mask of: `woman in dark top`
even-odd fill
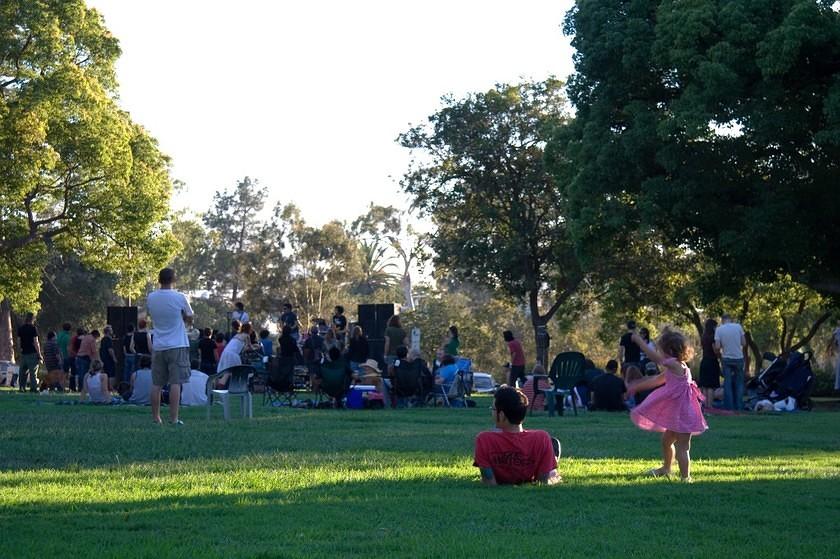
[[[151,346],[150,333],[146,330],[147,326],[147,323],[145,319],[141,319],[138,324],[138,329],[134,334],[132,341],[132,348],[134,352],[139,355],[151,355]]]
[[[721,373],[720,364],[714,346],[714,339],[717,323],[714,319],[709,319],[705,322],[703,334],[701,338],[702,354],[698,384],[705,398],[705,403],[706,407],[711,408],[714,400],[714,393],[715,389],[720,387],[720,377]]]
[[[296,358],[300,357],[300,350],[297,342],[292,335],[292,329],[288,325],[284,325],[281,331],[281,335],[278,339],[278,353],[280,357],[287,358]]]
[[[198,343],[198,347],[200,358],[200,364],[199,369],[206,374],[210,375],[216,372],[217,362],[215,352],[216,344],[212,337],[212,330],[209,328],[205,328],[202,332],[202,336]]]
[[[369,349],[368,340],[364,334],[361,326],[355,326],[352,331],[352,335],[350,339],[347,353],[347,357],[350,363],[351,368],[355,373],[359,370],[361,366],[369,357]]]

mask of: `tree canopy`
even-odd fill
[[[548,147],[574,159],[575,173],[568,187],[570,228],[585,260],[611,253],[629,236],[653,227],[667,244],[707,256],[733,281],[730,289],[736,293],[749,277],[769,280],[782,273],[826,293],[840,294],[840,199],[837,195],[840,159],[840,16],[829,0],[764,0],[752,2],[678,1],[610,2],[579,0],[566,17],[565,32],[573,38],[575,73],[569,80],[568,94],[577,112],[575,121],[557,134]]]
[[[0,298],[19,309],[36,309],[42,270],[50,251],[72,254],[84,264],[116,273],[118,294],[129,297],[138,295],[153,270],[166,262],[178,244],[162,224],[168,214],[171,188],[167,158],[160,151],[155,140],[118,107],[114,65],[120,53],[117,40],[106,29],[100,15],[81,0],[10,0],[0,4]],[[0,328],[9,328],[5,315]]]

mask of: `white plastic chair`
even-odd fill
[[[250,365],[237,365],[224,370],[219,373],[208,378],[207,416],[209,420],[214,399],[219,400],[223,407],[225,420],[230,420],[230,400],[235,397],[239,398],[243,417],[253,418],[253,399],[248,387],[249,380],[256,370]],[[216,379],[226,373],[230,373],[231,376],[227,390],[211,388]]]

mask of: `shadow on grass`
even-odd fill
[[[71,504],[20,503],[3,507],[0,517],[3,525],[15,528],[4,533],[4,555],[11,557],[40,557],[95,548],[99,556],[304,557],[389,555],[399,557],[555,556],[595,556],[652,557],[676,554],[686,557],[730,556],[732,546],[748,539],[750,546],[739,548],[738,557],[780,557],[831,556],[839,513],[836,507],[837,479],[810,479],[696,483],[688,485],[659,480],[645,485],[566,484],[552,487],[531,486],[487,488],[463,479],[436,483],[416,477],[398,481],[378,477],[365,481],[323,483],[291,490],[245,491],[194,496],[149,496],[145,499]],[[750,537],[754,523],[763,518],[785,518],[785,527],[770,538]]]

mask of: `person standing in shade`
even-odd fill
[[[244,305],[241,301],[235,302],[235,310],[231,314],[231,319],[237,321],[241,324],[250,323],[249,315],[244,309]]]
[[[746,340],[744,331],[740,324],[733,322],[729,314],[722,314],[722,323],[714,332],[714,346],[721,358],[721,367],[724,379],[724,405],[726,409],[738,411],[743,409],[744,379],[745,374],[744,363],[744,357],[746,346]]]
[[[449,327],[447,338],[443,346],[444,353],[454,357],[458,355],[460,346],[459,334],[457,326],[453,325]]]
[[[74,356],[71,358],[71,348],[70,343],[72,336],[71,331],[72,327],[70,323],[65,322],[62,326],[62,329],[56,334],[56,341],[58,348],[60,357],[62,361],[62,369],[67,376],[68,380],[74,369]],[[65,388],[67,388],[67,384],[65,384]]]
[[[202,332],[202,336],[198,344],[199,356],[199,370],[209,375],[216,373],[216,354],[215,356],[216,343],[212,337],[212,330],[206,327]]]
[[[100,343],[99,352],[99,358],[103,365],[103,369],[109,380],[109,389],[115,385],[116,365],[116,356],[113,344],[113,329],[111,325],[106,325],[103,331],[103,337]]]
[[[77,388],[81,391],[85,378],[91,366],[92,361],[98,360],[98,342],[100,335],[99,330],[92,330],[90,333],[83,335],[77,355],[76,362],[79,379]]]
[[[37,374],[42,358],[40,345],[37,330],[33,323],[35,316],[31,313],[27,313],[25,317],[24,324],[19,327],[17,331],[21,348],[21,359],[19,367],[18,385],[21,392],[25,391],[28,377],[31,392],[36,392],[38,388]]]
[[[160,288],[147,296],[147,309],[155,323],[155,336],[152,351],[152,367],[153,385],[151,398],[153,421],[158,424],[162,422],[160,416],[160,405],[162,388],[165,384],[170,384],[169,410],[170,414],[170,423],[180,425],[179,412],[181,385],[190,380],[191,366],[189,358],[189,343],[186,326],[193,323],[193,311],[185,295],[174,289],[175,273],[171,268],[164,268],[159,273]]]
[[[138,322],[138,329],[134,332],[131,344],[131,350],[137,355],[136,359],[140,359],[143,355],[147,355],[151,357],[152,347],[152,342],[151,335],[147,329],[148,323],[146,319],[140,319]]]
[[[840,391],[840,325],[837,326],[834,331],[828,345],[828,352],[829,356],[833,356],[835,360],[835,374],[834,391]]]
[[[704,406],[706,410],[713,409],[714,393],[720,386],[721,367],[717,357],[715,346],[715,334],[717,326],[717,322],[712,319],[707,319],[704,325],[704,331],[701,338],[702,356],[699,374],[698,385],[704,396],[705,401]]]
[[[406,331],[402,328],[399,316],[394,314],[389,320],[385,332],[384,353],[386,365],[392,365],[396,359],[396,354],[397,348],[403,346],[407,347],[409,343],[408,337]]]
[[[636,324],[635,320],[629,320],[626,325],[627,329],[626,333],[621,336],[619,345],[618,356],[618,362],[622,372],[629,366],[633,365],[640,368],[641,358],[641,348],[632,342],[632,337],[636,332]]]
[[[131,378],[131,375],[137,367],[137,355],[132,348],[132,341],[135,329],[133,324],[126,324],[126,332],[122,339],[123,359],[123,381],[126,381]]]
[[[526,380],[525,375],[525,355],[521,343],[516,339],[511,331],[507,330],[503,332],[503,338],[507,344],[511,359],[510,364],[510,370],[508,384],[513,387],[517,387],[517,382],[524,384]]]
[[[332,319],[333,323],[333,331],[336,339],[339,343],[342,351],[346,344],[347,324],[347,320],[344,314],[344,307],[339,305],[334,308],[334,314]]]
[[[299,321],[297,315],[293,312],[291,303],[285,303],[283,306],[283,312],[280,317],[281,328],[287,325],[290,329],[290,334],[296,342],[300,339]]]

